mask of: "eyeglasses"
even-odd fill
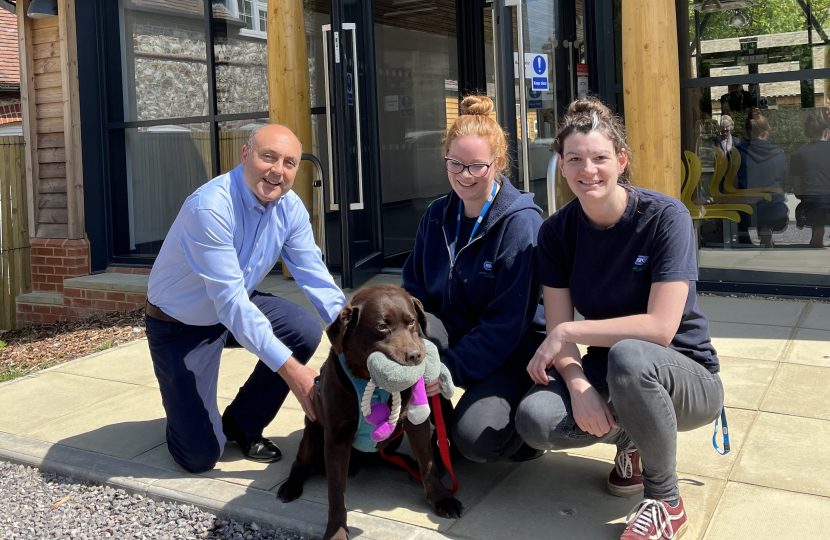
[[[466,168],[472,177],[482,177],[486,176],[491,165],[495,162],[496,158],[493,159],[489,164],[481,163],[465,164],[452,158],[445,157],[446,167],[447,171],[454,174],[462,174]]]

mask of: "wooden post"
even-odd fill
[[[74,4],[75,0],[60,0],[59,5],[59,29],[61,60],[62,58],[61,73],[63,100],[63,114],[65,145],[68,223],[68,239],[85,239],[85,228],[81,132],[78,81],[78,73],[76,27]]]
[[[267,35],[267,69],[269,93],[269,119],[271,123],[277,123],[285,125],[297,135],[305,152],[312,152],[312,139],[309,70],[302,0],[268,0]],[[303,201],[310,215],[313,215],[312,167],[306,165],[299,168],[293,190]],[[291,276],[284,265],[283,274],[287,277]]]
[[[680,141],[681,137],[678,56],[678,41],[674,0],[626,0],[622,3],[622,41],[623,79],[627,140],[633,152],[632,184],[680,198],[679,168],[681,155]]]
[[[36,127],[36,113],[34,71],[32,53],[32,39],[31,20],[25,16],[29,6],[30,0],[20,0],[17,4],[17,11],[19,50],[21,109],[23,120],[23,134],[26,145],[25,156],[25,168],[28,210],[28,229],[30,237],[34,237],[36,233],[39,185],[38,138]]]

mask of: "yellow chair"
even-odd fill
[[[689,210],[693,220],[712,219],[725,219],[735,222],[740,222],[740,216],[737,212],[743,212],[751,215],[754,211],[749,204],[721,204],[699,205],[692,202],[692,198],[701,178],[702,172],[700,160],[697,155],[690,151],[685,151],[684,155],[689,169],[681,160],[681,201]]]
[[[742,189],[736,186],[737,175],[741,164],[741,154],[735,147],[730,152],[728,158],[722,150],[715,148],[715,173],[710,184],[710,192],[716,201],[720,199],[724,202],[743,202],[751,204],[763,200],[772,201],[772,194],[784,195],[784,191],[780,188],[773,187],[751,188]],[[723,179],[723,192],[720,188],[721,179]]]

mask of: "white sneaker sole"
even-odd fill
[[[629,497],[644,492],[644,484],[636,484],[629,486],[618,486],[613,484],[609,481],[607,481],[607,486],[608,492],[612,495],[619,497]]]

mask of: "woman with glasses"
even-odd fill
[[[442,150],[452,191],[430,205],[420,223],[415,246],[403,268],[403,288],[422,302],[427,313],[429,338],[440,348],[442,362],[450,369],[455,385],[466,389],[452,416],[448,418],[449,403],[445,401],[443,409],[453,443],[452,447],[473,462],[492,462],[512,457],[517,461],[542,454],[523,446],[514,426],[515,409],[533,383],[524,368],[544,338],[543,310],[538,304],[540,293],[532,278],[533,250],[542,221],[540,208],[533,204],[533,195],[519,191],[502,175],[508,168],[507,142],[501,127],[490,116],[494,104],[488,97],[472,95],[462,99],[460,115],[446,131]],[[437,384],[426,389],[429,396],[438,393]]]

